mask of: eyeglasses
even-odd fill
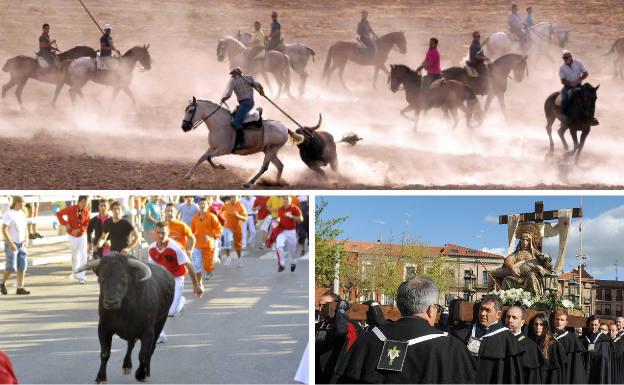
[[[438,313],[442,313],[444,311],[444,307],[442,305],[436,304],[435,304],[437,312]]]

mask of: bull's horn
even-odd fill
[[[319,120],[317,125],[313,127],[310,128],[311,131],[313,131],[317,129],[321,126],[322,120],[322,116],[323,115],[319,114]]]
[[[101,260],[99,259],[95,259],[97,260],[92,260],[81,266],[74,271],[74,273],[79,273],[84,271],[89,270],[96,268],[100,264]]]
[[[144,263],[135,259],[131,258],[128,259],[128,264],[132,267],[138,269],[144,273],[144,276],[138,281],[141,282],[145,281],[151,277],[152,273],[150,268]]]

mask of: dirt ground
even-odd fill
[[[277,103],[303,123],[312,126],[322,112],[323,128],[338,138],[348,132],[356,132],[365,139],[354,147],[338,144],[340,172],[322,181],[301,163],[297,149],[289,144],[281,151],[286,182],[277,186],[270,183],[276,173],[272,167],[257,188],[327,189],[438,188],[461,189],[488,188],[615,188],[624,185],[621,118],[623,80],[612,80],[612,57],[604,56],[615,39],[624,33],[623,1],[583,1],[571,7],[569,1],[532,1],[535,22],[548,21],[571,29],[569,49],[588,66],[591,84],[600,83],[597,116],[602,124],[592,130],[578,166],[563,157],[560,140],[555,136],[556,153],[551,157],[546,156],[548,141],[544,128],[543,100],[558,87],[559,50],[552,48],[553,63],[542,61],[530,68],[530,77],[521,83],[510,82],[506,96],[510,119],[506,122],[494,102],[483,125],[471,132],[462,121],[455,131],[437,110],[428,112],[417,129],[397,112],[405,106],[404,93],[391,94],[383,74],[372,89],[372,68],[348,64],[345,75],[350,92],[333,83],[327,86],[320,80],[328,46],[338,40],[353,40],[361,8],[369,10],[372,27],[380,34],[398,30],[406,31],[408,54],[391,53],[388,63],[404,63],[415,69],[422,61],[429,36],[439,37],[443,68],[457,64],[466,53],[472,31],[478,28],[483,36],[506,29],[507,1],[309,1],[125,1],[85,2],[100,23],[111,23],[116,46],[123,52],[135,45],[149,44],[154,66],[150,71],[135,71],[132,88],[139,102],[136,110],[123,93],[111,102],[111,90],[91,83],[84,87],[85,100],[72,107],[65,89],[55,110],[50,107],[54,86],[30,80],[24,92],[25,107],[21,111],[11,89],[0,105],[0,188],[41,189],[228,189],[237,188],[260,168],[261,156],[228,156],[220,160],[228,170],[213,170],[206,164],[201,166],[192,182],[185,182],[182,176],[207,147],[206,128],[184,134],[180,128],[184,109],[192,95],[213,100],[220,98],[226,83],[229,66],[216,60],[217,39],[251,29],[254,20],[260,20],[266,33],[272,9],[278,9],[286,42],[302,42],[316,50],[316,60],[308,64],[309,79],[306,94],[298,99],[280,98]],[[4,27],[0,39],[0,62],[19,54],[33,55],[43,21],[52,24],[51,34],[62,50],[78,45],[98,46],[99,33],[78,2],[51,0],[43,8],[37,0],[14,2],[0,1],[0,20]],[[266,116],[287,122],[286,118],[260,98]],[[292,91],[296,94],[300,79],[292,72]],[[8,82],[8,74],[0,71],[0,84]],[[522,18],[526,4],[519,2]]]

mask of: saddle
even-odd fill
[[[479,77],[479,74],[474,67],[470,66],[467,62],[464,65],[464,69],[468,76],[471,77],[475,77],[473,78]]]
[[[562,94],[563,93],[559,92],[555,100],[555,104],[556,106],[561,107],[562,99]],[[569,101],[572,97],[576,89],[575,87],[574,89],[570,89],[566,92],[568,92],[568,99]]]
[[[102,57],[98,54],[95,59],[95,70],[97,71],[116,70],[119,64],[119,57],[109,56]]]
[[[36,57],[37,62],[40,68],[43,69],[47,69],[52,67],[50,65],[43,56],[37,54]],[[54,62],[56,67],[58,68],[59,66],[59,60],[57,56],[55,54],[54,58]]]
[[[243,129],[249,129],[262,128],[263,124],[263,120],[262,116],[263,110],[261,107],[254,107],[246,116],[243,122]],[[231,113],[231,120],[232,124],[235,115],[239,107],[236,107]]]
[[[439,78],[432,82],[429,86],[430,89],[441,87],[444,85],[446,80],[443,78]]]

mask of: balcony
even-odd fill
[[[591,300],[589,299],[584,299],[583,303],[586,305],[590,305],[591,304]]]

